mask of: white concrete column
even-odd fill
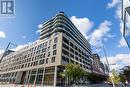
[[[54,78],[54,87],[56,87],[57,79],[57,66],[55,66]]]

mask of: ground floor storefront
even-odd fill
[[[63,72],[64,68],[65,67],[59,66],[50,66],[48,67],[43,67],[31,69],[20,71],[8,73],[0,74],[0,84],[9,84],[24,85],[29,85],[44,86],[64,86],[65,84],[65,79],[61,78],[60,74],[59,73]]]

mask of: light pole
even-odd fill
[[[1,62],[4,57],[7,50],[8,50],[10,45],[12,45],[17,46],[17,45],[10,42],[9,43],[6,48],[0,60],[0,64]]]
[[[64,70],[65,76],[65,87],[67,87],[66,84],[66,70]]]
[[[114,81],[113,80],[113,76],[110,69],[110,65],[107,57],[106,50],[104,46],[104,45],[101,47],[99,47],[103,49],[104,55],[106,59],[106,61],[108,68],[108,72],[112,82],[113,87],[115,87]],[[112,77],[112,78],[111,79],[111,77]]]

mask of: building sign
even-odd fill
[[[10,17],[14,17],[15,11],[15,1],[13,0],[0,0],[0,17],[5,17],[3,18],[8,17],[6,18]]]

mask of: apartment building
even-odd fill
[[[99,74],[101,73],[101,65],[100,58],[98,54],[93,54],[93,57],[92,57],[94,61],[92,67],[93,65],[93,72]]]
[[[64,85],[64,81],[62,81],[60,76],[59,75],[60,72],[63,72],[64,68],[64,64],[65,65],[69,63],[79,64],[82,68],[88,72],[91,72],[92,68],[92,63],[93,61],[92,56],[91,47],[89,43],[85,38],[69,19],[64,12],[60,12],[46,22],[42,24],[42,26],[39,39],[31,44],[30,44],[19,50],[9,54],[5,56],[0,64],[0,82],[7,82],[11,84],[15,83],[16,84],[33,84],[47,86],[57,86]]]

